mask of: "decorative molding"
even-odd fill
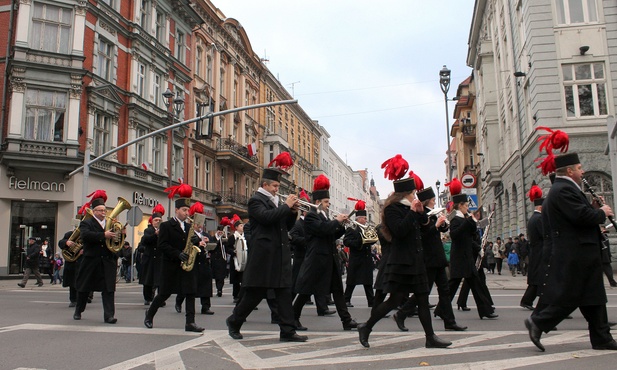
[[[33,1],[29,0],[20,0],[20,2],[19,0],[20,4],[27,5],[31,5],[31,2]]]
[[[85,16],[87,12],[87,1],[83,0],[78,0],[76,5],[74,6],[76,14],[76,15]]]
[[[99,26],[104,30],[115,36],[116,34],[116,30],[111,27],[111,26],[106,23],[102,21],[99,21]]]

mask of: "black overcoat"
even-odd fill
[[[194,245],[201,249],[197,256],[194,268],[196,283],[196,297],[213,297],[212,274],[209,255],[205,248],[199,245],[200,241],[202,240],[201,235],[195,234],[192,240]]]
[[[27,258],[25,262],[25,266],[29,268],[39,267],[39,259],[42,258],[40,253],[41,249],[41,245],[35,242],[36,243],[34,243],[30,245],[29,243],[26,249],[26,256]]]
[[[572,180],[557,177],[547,197],[543,203],[542,216],[543,225],[545,232],[551,240],[551,254],[544,288],[541,294],[542,303],[563,306],[606,305],[607,299],[603,281],[603,273],[601,263],[601,232],[598,225],[605,222],[606,216],[602,210],[593,208],[583,193]]]
[[[229,264],[229,280],[230,284],[242,283],[243,273],[236,270],[235,265],[234,257],[236,256],[235,249],[236,238],[235,233],[230,235],[226,244],[226,249],[229,255],[231,256]],[[245,245],[248,246],[248,243]],[[244,242],[246,243],[246,239]]]
[[[65,259],[62,282],[62,287],[75,287],[75,283],[78,266],[82,256],[79,256],[76,261],[70,262]],[[58,241],[58,246],[61,251],[67,248],[66,243],[74,231],[70,231],[65,233],[62,239]]]
[[[384,221],[392,237],[389,257],[384,270],[384,292],[390,293],[397,292],[411,292],[409,288],[415,289],[414,293],[421,293],[428,292],[428,288],[421,236],[420,225],[429,222],[426,214],[412,211],[409,206],[399,202],[388,205],[384,210]]]
[[[441,233],[448,231],[448,225],[445,221],[438,229],[436,226],[437,216],[430,216],[428,223],[421,225],[421,234],[424,257],[425,264],[427,268],[440,268],[447,267],[448,263],[441,239]],[[428,216],[429,209],[425,207],[425,212]]]
[[[376,228],[381,248],[381,258],[378,265],[378,270],[377,274],[375,278],[374,289],[377,290],[383,290],[383,282],[384,270],[388,260],[390,252],[390,241],[386,240],[381,230],[381,224],[376,227]]]
[[[371,248],[374,243],[363,244],[362,241],[360,226],[355,228],[348,228],[345,232],[343,242],[345,246],[349,247],[350,252],[347,273],[346,285],[373,285],[373,261],[371,253]]]
[[[306,241],[304,227],[304,218],[299,218],[296,222],[293,227],[289,232],[290,242],[290,246],[293,253],[292,278],[292,290],[294,293],[296,292],[295,288],[299,272],[304,260],[306,253]]]
[[[159,285],[159,294],[196,294],[196,286],[195,269],[188,271],[184,271],[181,267],[181,262],[179,257],[186,245],[190,224],[185,222],[185,230],[183,231],[179,222],[174,217],[160,224],[158,239],[158,247],[161,251],[162,255],[161,262],[161,273]]]
[[[450,278],[466,278],[478,275],[478,271],[475,267],[474,249],[477,249],[477,243],[473,240],[477,235],[477,224],[472,217],[462,217],[458,215],[451,220],[450,225],[451,248],[450,255]]]
[[[298,213],[293,211],[284,203],[277,206],[264,194],[258,192],[249,200],[248,207],[250,234],[248,241],[248,253],[247,264],[243,276],[242,287],[291,288],[291,255],[289,244],[288,231],[293,227]]]
[[[76,291],[83,292],[99,291],[104,292],[114,292],[116,285],[117,261],[117,256],[107,248],[104,229],[99,223],[95,216],[82,221],[79,226],[81,239],[83,244],[83,254],[80,260],[76,280]]]
[[[139,276],[139,283],[143,285],[155,287],[159,285],[161,265],[161,252],[158,246],[158,235],[156,234],[156,230],[152,225],[148,225],[141,239],[139,248],[143,251],[141,263],[142,263],[142,270]]]
[[[229,240],[222,237],[217,240],[215,236],[214,240],[217,245],[216,248],[210,251],[210,260],[212,272],[214,279],[219,280],[223,280],[227,275],[228,258],[229,252],[227,245],[225,240]]]
[[[343,287],[339,267],[336,261],[338,257],[338,252],[336,248],[336,240],[344,234],[345,228],[336,220],[329,220],[321,213],[313,210],[305,215],[305,234],[307,242],[307,248],[306,255],[299,272],[296,284],[296,290],[298,294],[303,294],[328,295],[334,291],[343,291]],[[338,278],[332,281],[333,276]]]
[[[542,259],[544,240],[544,233],[542,223],[542,217],[540,212],[535,211],[530,218],[527,225],[527,233],[529,241],[528,244],[528,258],[529,262],[528,264],[527,283],[530,285],[538,285],[542,284],[545,269],[543,268]]]

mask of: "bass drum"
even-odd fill
[[[248,254],[248,250],[245,239],[241,238],[237,238],[235,242],[235,247],[234,245],[235,251],[234,264],[236,271],[241,272],[245,270]]]

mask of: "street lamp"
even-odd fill
[[[168,88],[162,95],[164,104],[166,106],[171,125],[173,125],[176,118],[178,118],[184,107],[184,100],[179,95],[179,93],[175,94]],[[172,165],[174,162],[173,140],[174,136],[174,129],[169,130],[168,147],[168,187],[172,187]],[[170,216],[174,213],[171,210],[171,197],[168,201],[168,212]]]
[[[439,191],[441,183],[438,179],[435,184],[436,186],[437,191],[437,195],[438,207],[440,207],[440,193]]]
[[[451,71],[444,65],[439,73],[440,79],[440,85],[441,89],[444,94],[445,109],[446,115],[446,123],[447,145],[447,153],[448,161],[447,178],[449,182],[452,178],[452,167],[450,151],[450,141],[449,122],[448,105],[448,101],[447,94],[449,90],[451,77]]]

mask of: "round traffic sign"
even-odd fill
[[[471,174],[467,173],[469,174],[464,174],[461,178],[461,182],[463,187],[467,188],[471,188],[475,187],[476,183],[476,177],[472,174]]]

